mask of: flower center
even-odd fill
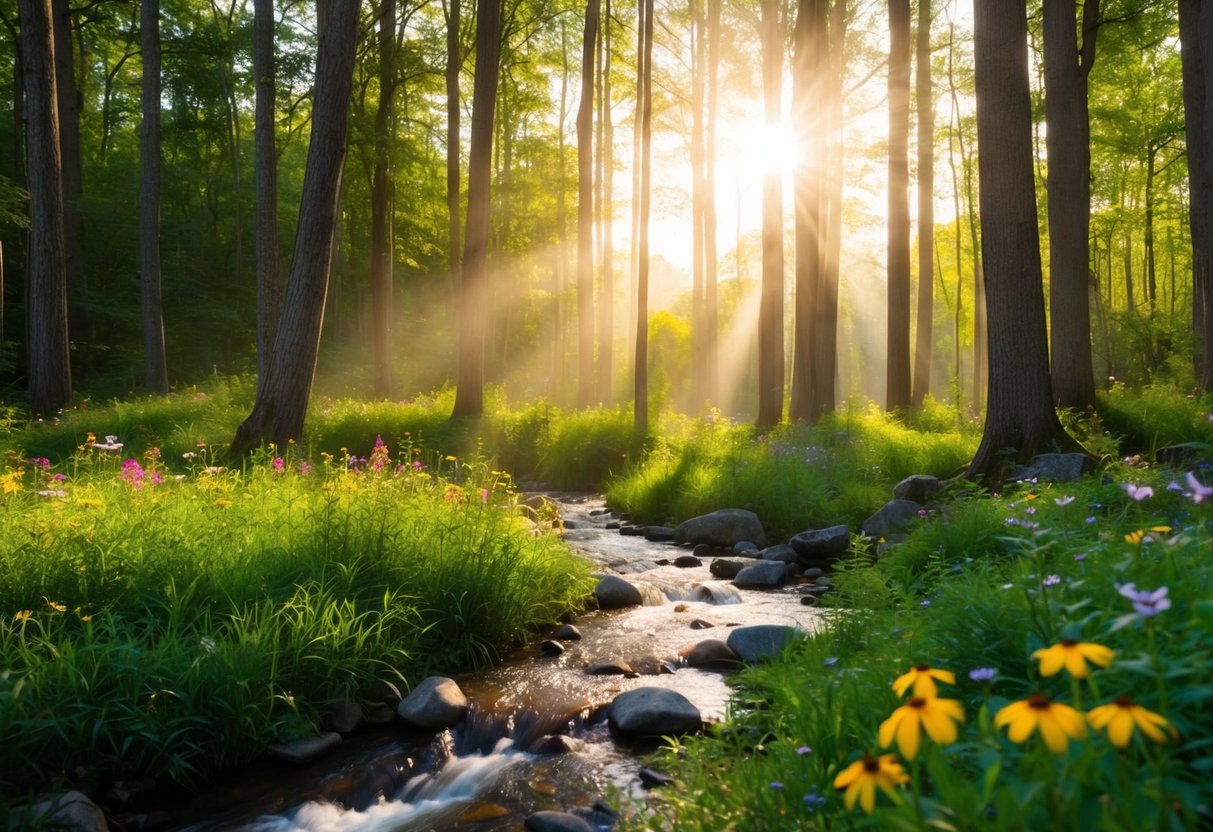
[[[1116,697],[1113,701],[1115,705],[1121,708],[1130,709],[1136,706],[1135,702],[1129,695],[1121,695]]]
[[[912,697],[907,703],[908,707],[919,709],[923,708],[927,704],[927,699],[923,697]]]
[[[1030,708],[1041,710],[1046,710],[1050,708],[1051,704],[1051,700],[1046,696],[1042,694],[1033,694],[1027,698],[1027,703]]]
[[[1060,645],[1066,648],[1071,648],[1075,647],[1078,643],[1077,641],[1070,639],[1066,639],[1064,638],[1060,640]]]
[[[926,673],[931,669],[929,665],[921,664],[915,666],[913,669],[921,673]]]
[[[875,774],[879,773],[880,767],[879,761],[877,758],[870,756],[865,756],[863,759],[863,767],[865,771],[870,774]]]

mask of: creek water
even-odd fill
[[[622,574],[642,589],[645,605],[624,610],[587,612],[574,622],[583,638],[565,642],[560,656],[545,655],[539,642],[519,649],[493,668],[455,677],[472,705],[469,716],[461,726],[436,736],[391,725],[361,729],[322,759],[298,767],[266,759],[216,782],[174,811],[164,828],[207,832],[237,828],[265,832],[397,832],[453,829],[492,832],[522,830],[524,817],[539,810],[569,811],[623,794],[639,795],[646,748],[630,747],[609,734],[604,709],[618,693],[640,686],[660,686],[679,691],[698,707],[706,721],[719,721],[727,713],[729,690],[723,672],[691,668],[679,662],[678,651],[707,638],[725,639],[731,626],[778,623],[812,629],[821,613],[801,603],[801,593],[793,585],[773,590],[739,590],[710,574],[706,557],[701,567],[677,568],[669,562],[686,550],[605,528],[614,519],[600,498],[567,495],[559,500],[568,544],[605,574]],[[590,675],[585,668],[594,662],[625,662],[636,672],[629,675]],[[536,753],[539,738],[562,735],[562,753]]]

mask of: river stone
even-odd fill
[[[582,750],[585,746],[584,742],[569,736],[560,734],[542,736],[530,745],[529,752],[536,754],[561,754],[576,753]]]
[[[702,558],[711,557],[715,550],[715,548],[707,544],[700,543],[693,546],[691,554],[698,558]]]
[[[644,526],[643,533],[644,539],[654,542],[663,542],[670,541],[675,539],[675,529],[667,526],[655,526]]]
[[[700,729],[703,720],[699,711],[683,694],[665,688],[641,687],[618,694],[609,707],[608,720],[611,728],[623,734],[648,737],[658,737],[695,732]]]
[[[584,669],[587,675],[625,675],[637,673],[628,662],[620,660],[618,661],[608,660],[593,662]]]
[[[594,595],[601,609],[614,609],[641,605],[643,601],[642,593],[636,586],[623,578],[615,575],[607,575],[600,580],[594,590]]]
[[[489,802],[480,802],[472,805],[459,814],[456,820],[457,825],[468,825],[496,819],[509,814],[509,810],[503,806]]]
[[[788,564],[797,564],[799,557],[797,551],[791,546],[787,544],[780,544],[761,550],[759,556],[762,560],[775,561],[779,561]]]
[[[813,580],[813,584],[816,586],[829,588],[834,586],[834,583],[831,577],[822,575]]]
[[[789,544],[803,560],[827,560],[840,558],[847,550],[850,543],[850,528],[845,525],[836,525],[825,529],[804,531],[792,537]]]
[[[565,623],[554,634],[554,638],[567,641],[574,641],[581,640],[582,636],[580,632],[574,625]]]
[[[803,576],[807,579],[813,580],[824,575],[824,570],[819,567],[812,567],[804,570]]]
[[[468,711],[468,701],[456,682],[448,677],[431,676],[420,683],[400,704],[397,709],[398,715],[409,723],[425,728],[449,728],[462,721]]]
[[[708,668],[730,668],[739,664],[740,660],[736,653],[722,639],[706,639],[695,644],[684,647],[679,650],[679,654],[689,667]]]
[[[783,625],[751,625],[737,628],[731,631],[726,642],[729,648],[748,664],[754,664],[779,656],[790,641],[800,636],[804,632],[797,628]]]
[[[1094,460],[1080,453],[1049,453],[1035,456],[1028,465],[1017,467],[1011,475],[1011,480],[1047,479],[1062,483],[1077,481],[1085,474],[1095,469]]]
[[[677,542],[705,543],[713,546],[724,547],[732,547],[742,541],[753,542],[758,549],[765,545],[765,535],[760,520],[754,512],[742,509],[722,509],[717,511],[686,520],[675,529],[674,538]]]
[[[733,554],[738,555],[754,555],[759,551],[759,547],[752,542],[747,540],[742,540],[733,545],[732,550]]]
[[[689,627],[695,630],[714,628],[715,624],[700,618],[696,618],[690,622]]]
[[[529,815],[524,822],[525,828],[531,832],[595,832],[594,827],[587,821],[575,815],[569,813],[556,811],[541,811]]]
[[[674,781],[673,776],[648,768],[641,768],[638,774],[642,784],[647,788],[658,788],[668,785]]]
[[[51,796],[32,805],[16,807],[9,812],[6,827],[12,829],[38,828],[64,830],[72,832],[109,832],[103,811],[79,791],[73,790]]]
[[[354,702],[344,702],[334,707],[323,719],[322,724],[325,729],[343,734],[352,733],[363,721],[363,710],[361,704]]]
[[[805,606],[813,606],[817,605],[819,600],[817,596],[809,594],[800,596],[800,603]]]
[[[735,586],[743,588],[767,588],[778,587],[785,582],[787,565],[778,561],[759,561],[740,570],[732,581]]]
[[[624,525],[619,528],[619,533],[624,536],[643,536],[645,527],[632,525]]]
[[[748,565],[737,561],[717,558],[713,560],[709,567],[710,574],[717,577],[728,580],[735,578],[740,571]]]
[[[389,703],[380,701],[380,702],[367,703],[365,711],[366,722],[373,725],[381,725],[391,723],[395,711]]]
[[[317,758],[328,752],[341,743],[341,734],[334,732],[326,732],[315,736],[287,742],[273,743],[267,746],[266,750],[268,754],[293,763],[299,764],[308,762]]]
[[[912,475],[907,477],[894,486],[893,493],[894,498],[909,500],[922,504],[927,502],[941,487],[940,481],[937,477],[929,475]]]
[[[552,656],[558,656],[564,653],[566,648],[558,641],[549,639],[541,642],[539,646],[540,651],[543,655]]]
[[[702,566],[702,561],[697,557],[693,555],[681,555],[673,561],[673,566],[680,568],[692,568]]]
[[[917,517],[922,506],[914,501],[895,499],[887,503],[864,522],[862,528],[864,534],[870,537],[878,537],[902,531]]]

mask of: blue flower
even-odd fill
[[[992,680],[997,673],[997,669],[992,667],[981,667],[972,669],[969,673],[970,680],[981,682],[987,682]]]
[[[839,659],[836,657],[828,657],[823,662],[824,666],[829,667],[833,667],[838,663]]]

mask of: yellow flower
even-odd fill
[[[0,490],[5,495],[11,494],[21,490],[21,485],[17,480],[18,474],[14,472],[0,477]]]
[[[1087,715],[1087,719],[1091,726],[1100,731],[1106,729],[1110,741],[1119,748],[1127,747],[1132,735],[1134,725],[1140,728],[1143,734],[1154,742],[1161,743],[1166,742],[1168,738],[1163,729],[1175,736],[1175,730],[1164,717],[1136,704],[1132,698],[1126,695],[1116,697],[1111,703],[1092,709]]]
[[[900,802],[900,798],[893,787],[909,782],[910,778],[904,771],[895,754],[887,754],[879,757],[866,755],[838,774],[834,781],[834,788],[845,789],[844,803],[847,809],[853,809],[857,799],[865,812],[872,813],[875,805],[875,791],[878,787],[895,802]]]
[[[936,680],[955,685],[955,676],[953,672],[934,668],[924,664],[920,664],[913,667],[906,673],[896,679],[892,686],[896,695],[900,696],[904,695],[907,689],[913,686],[912,695],[916,697],[933,697],[937,695]]]
[[[1069,639],[1061,639],[1059,643],[1047,648],[1040,648],[1032,654],[1032,658],[1040,661],[1040,673],[1044,676],[1051,676],[1059,672],[1063,667],[1075,678],[1085,678],[1091,675],[1086,662],[1106,668],[1111,662],[1115,654],[1111,649],[1095,643],[1079,642]]]
[[[44,598],[46,605],[56,611],[61,613],[66,611],[67,609],[66,605],[56,602],[48,600]]]
[[[32,611],[27,609],[18,612],[14,617],[14,622],[19,622],[25,620],[30,619],[32,615]]]
[[[1082,714],[1070,706],[1050,700],[1047,696],[1035,694],[1025,699],[1006,706],[995,715],[995,727],[1009,727],[1008,736],[1013,742],[1022,743],[1038,728],[1047,747],[1054,753],[1064,753],[1070,739],[1080,739],[1086,737],[1086,730]]]
[[[229,508],[232,504],[231,500],[226,498],[221,497],[213,501],[212,506],[218,508]]]
[[[890,747],[895,739],[903,756],[911,761],[915,758],[923,728],[935,743],[945,745],[955,742],[958,734],[955,722],[964,721],[963,706],[958,700],[914,696],[904,705],[896,709],[891,716],[882,723],[879,730],[879,742],[882,747]]]
[[[1157,538],[1153,535],[1165,535],[1173,531],[1170,526],[1162,525],[1152,527],[1148,530],[1139,529],[1128,533],[1124,536],[1125,541],[1133,545],[1138,545],[1144,542],[1156,542]]]

